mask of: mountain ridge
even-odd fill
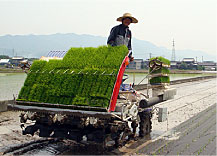
[[[20,55],[26,57],[36,57],[45,56],[49,51],[54,50],[67,50],[71,47],[97,47],[102,45],[106,45],[107,38],[105,37],[87,34],[65,33],[55,33],[57,34],[39,35],[30,34],[26,35],[12,35],[8,34],[0,37],[0,54],[4,53],[10,56],[15,55]],[[151,56],[161,56],[165,57],[169,59],[171,58],[172,50],[162,46],[158,46],[148,41],[133,38],[132,40],[133,50],[133,54],[135,58],[147,59]],[[204,60],[216,61],[216,55],[211,55],[205,52],[197,50],[176,50],[176,60],[181,60],[187,57],[196,58],[200,61],[203,55]],[[14,48],[14,54],[12,53]]]

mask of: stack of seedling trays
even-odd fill
[[[170,61],[162,57],[153,57],[155,58],[151,58],[149,62],[149,70],[150,76],[149,83],[154,86],[164,86],[169,85],[170,81],[169,74]]]
[[[91,47],[87,48],[71,48],[66,54],[62,60],[52,60],[46,61],[38,60],[33,63],[31,67],[27,77],[16,101],[21,104],[24,105],[24,104],[42,106],[42,104],[46,104],[46,108],[50,103],[50,107],[53,107],[53,104],[56,104],[64,106],[81,106],[85,107],[85,106],[97,108],[103,108],[107,109],[109,106],[114,87],[119,69],[124,59],[128,55],[128,50],[126,46],[119,46],[115,47],[107,46],[100,46],[102,47],[94,48]]]

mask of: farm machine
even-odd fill
[[[173,98],[176,93],[175,89],[169,87],[169,83],[155,82],[151,82],[150,79],[169,76],[167,74],[160,72],[155,73],[154,71],[160,71],[164,68],[168,68],[170,66],[164,64],[161,60],[157,58],[150,60],[149,65],[150,70],[147,76],[148,81],[147,88],[144,89],[147,93],[136,91],[134,84],[125,84],[125,80],[129,77],[123,73],[126,67],[129,63],[129,58],[126,56],[122,62],[117,74],[110,101],[109,102],[109,106],[105,108],[89,106],[71,105],[62,105],[58,103],[53,103],[29,101],[20,101],[15,99],[13,104],[7,105],[10,110],[22,111],[20,118],[21,126],[23,135],[29,134],[33,135],[36,133],[41,137],[64,138],[74,140],[77,142],[82,142],[84,141],[101,144],[104,148],[107,143],[113,141],[115,146],[123,146],[128,140],[133,139],[137,136],[143,137],[151,132],[152,128],[152,123],[151,121],[153,113],[153,106],[162,102]],[[51,52],[45,57],[40,59],[48,61],[52,59],[62,59],[67,52]],[[31,73],[31,67],[27,74]],[[77,73],[81,75],[85,73]]]

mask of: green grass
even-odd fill
[[[64,57],[63,60],[50,60],[49,62],[36,60],[31,67],[31,71],[28,75],[20,92],[17,100],[26,101],[32,101],[50,103],[54,104],[77,105],[89,106],[102,107],[107,108],[110,100],[118,71],[121,64],[128,52],[127,47],[123,46],[114,47],[108,46],[103,46],[96,48],[71,48]]]

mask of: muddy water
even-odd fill
[[[142,138],[138,137],[135,141],[133,140],[129,141],[125,146],[118,148],[112,147],[111,145],[110,149],[108,146],[107,150],[101,151],[96,146],[89,144],[90,145],[75,144],[70,148],[72,149],[65,151],[67,152],[62,152],[61,155],[103,155],[122,155],[127,154],[129,150],[134,149],[148,141],[156,139],[159,136],[163,134],[163,132],[152,131],[150,135],[146,135],[146,136]]]
[[[19,91],[21,88],[23,84],[26,77],[26,74],[24,73],[0,73],[0,101],[5,100],[9,100],[13,99],[13,95],[17,96],[16,95],[20,92]]]
[[[145,84],[147,83],[147,79],[145,79],[144,78],[147,76],[147,73],[125,73],[130,76],[129,77],[125,82],[127,83],[131,83],[135,82],[133,83],[137,84],[141,82],[141,84]],[[185,79],[197,77],[206,76],[212,75],[215,73],[203,73],[199,74],[170,74],[170,80],[172,81],[174,80]],[[143,79],[144,79],[144,81],[142,81]]]

